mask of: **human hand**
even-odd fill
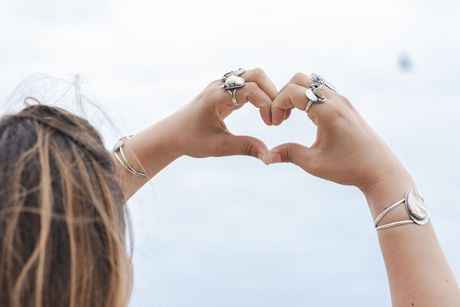
[[[236,136],[231,133],[224,122],[226,117],[249,101],[260,110],[260,114],[264,122],[268,125],[272,125],[271,112],[271,103],[278,93],[277,89],[261,68],[245,71],[242,76],[246,82],[245,86],[237,90],[236,97],[239,104],[234,104],[228,92],[222,89],[222,80],[216,80],[208,86],[191,102],[180,109],[170,117],[170,134],[174,141],[175,150],[181,155],[187,155],[193,157],[214,157],[234,155],[248,155],[263,159],[268,150],[265,144],[259,139],[249,136]]]
[[[402,199],[407,191],[416,190],[415,184],[401,163],[381,139],[360,115],[346,97],[340,95],[324,86],[321,90],[326,97],[325,104],[313,103],[308,113],[309,117],[317,127],[316,141],[309,147],[299,144],[290,143],[280,145],[270,150],[266,157],[267,163],[292,162],[313,175],[339,183],[357,186],[365,195],[374,219],[392,204]],[[402,227],[393,227],[387,230],[379,231],[379,240],[386,267],[393,306],[457,306],[460,299],[459,287],[444,255],[431,224],[422,226],[409,223]],[[305,110],[308,100],[305,94],[306,89],[312,86],[312,78],[303,74],[296,74],[275,99],[272,104],[272,123],[277,126],[286,119],[286,111],[295,108]],[[406,204],[393,209],[391,213],[384,217],[384,224],[404,222],[412,217]]]
[[[393,178],[410,178],[410,176],[396,157],[381,139],[360,115],[346,97],[335,92],[324,86],[322,90],[326,97],[325,103],[321,104],[314,103],[309,111],[308,116],[317,127],[316,141],[309,147],[300,144],[292,143],[282,144],[270,150],[266,157],[266,163],[292,162],[311,174],[337,183],[356,186],[365,192],[380,182]],[[294,108],[305,110],[308,101],[304,91],[311,86],[313,82],[310,76],[298,72],[280,92],[273,102],[271,108],[273,125],[280,125],[286,118],[286,112]]]

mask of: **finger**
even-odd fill
[[[286,109],[285,119],[283,120],[287,120],[290,116],[292,112],[292,109],[288,109],[287,111]]]
[[[301,110],[305,110],[307,103],[307,98],[305,95],[305,88],[296,84],[289,83],[291,84],[286,85],[283,91],[276,97],[271,106],[272,122],[275,125],[279,125],[285,119],[286,115],[286,110],[290,110],[294,107]]]
[[[257,84],[262,91],[264,91],[271,100],[275,99],[278,94],[278,91],[276,87],[269,77],[266,74],[263,69],[259,68],[254,68],[256,69],[249,70],[244,73],[241,77],[242,77],[248,82],[253,82]]]
[[[301,72],[298,72],[293,76],[289,82],[290,83],[296,84],[304,87],[307,88],[311,87],[311,86],[313,83],[313,81],[310,75],[307,75]]]
[[[317,148],[310,148],[306,146],[300,144],[294,143],[287,143],[278,146],[270,150],[267,154],[264,161],[268,164],[284,162],[290,162],[302,168],[308,172],[312,171],[313,160],[317,152]]]
[[[292,109],[286,109],[288,110],[284,110],[284,117],[283,121],[287,120],[290,116]]]
[[[320,120],[320,119],[335,113],[333,112],[334,107],[337,103],[342,104],[342,102],[346,102],[348,104],[346,99],[335,91],[334,91],[327,86],[323,86],[321,89],[326,98],[325,103],[328,103],[328,105],[323,104],[322,107],[314,106],[318,103],[314,103],[308,113],[309,117],[317,126]],[[294,75],[290,81],[291,83],[310,88],[313,83],[312,75],[307,75],[299,72]]]
[[[219,151],[222,156],[239,155],[243,155],[252,156],[260,159],[265,162],[265,155],[267,154],[268,150],[267,146],[260,140],[256,138],[249,136],[238,136],[230,134],[225,136],[225,139]]]
[[[244,87],[238,89],[236,93],[236,98],[240,105],[249,102],[259,109],[260,114],[265,124],[270,125],[272,124],[271,113],[271,103],[272,101],[263,90],[261,90],[257,84],[253,82],[247,82]]]
[[[305,91],[311,86],[312,82],[311,77],[298,72],[284,88],[276,99],[272,102],[272,123],[275,125],[279,125],[283,120],[284,110],[294,107],[303,111],[305,111],[307,104],[309,100],[306,96]],[[338,94],[324,86],[320,89],[326,96],[324,103],[313,103],[309,110],[308,115],[314,124],[318,125],[324,119],[336,113],[334,111],[337,107],[336,102],[339,98]]]
[[[313,80],[308,76],[300,72],[298,72],[291,78],[289,82],[284,85],[280,90],[279,93],[280,93],[286,90],[286,86],[287,87],[291,84],[296,84],[303,87],[308,88],[313,84]]]
[[[300,73],[297,73],[291,78],[290,83],[296,84],[304,87],[309,88],[312,86],[313,82],[312,77],[303,73],[299,72]],[[328,97],[333,97],[338,94],[337,93],[326,86],[322,86],[321,91]]]

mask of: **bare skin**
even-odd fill
[[[346,98],[326,88],[322,88],[328,98],[325,104],[313,104],[308,115],[317,127],[317,139],[311,147],[298,144],[283,144],[271,150],[266,157],[267,163],[288,162],[294,163],[313,175],[342,184],[353,185],[359,188],[364,194],[374,218],[386,208],[404,197],[405,192],[416,187],[414,181],[398,159],[365,121]],[[390,286],[393,306],[460,306],[460,290],[453,274],[446,260],[431,224],[423,226],[412,224],[387,229],[378,232],[379,241],[384,258]],[[284,87],[272,105],[272,118],[275,125],[282,123],[286,109],[295,108],[306,110],[305,90],[313,83],[310,77],[299,73]],[[408,219],[408,215],[402,205],[382,220],[383,224]]]
[[[249,101],[260,110],[262,120],[268,125],[278,125],[289,118],[292,109],[305,110],[307,102],[304,91],[313,83],[309,76],[299,73],[279,92],[261,69],[247,71],[243,76],[248,84],[237,91],[238,106],[233,105],[229,95],[219,87],[222,83],[219,79],[213,82],[191,102],[170,116],[137,134],[125,143],[125,152],[129,161],[139,170],[145,170],[149,176],[145,178],[134,177],[116,162],[118,177],[127,199],[164,168],[176,159],[184,155],[201,158],[214,156],[247,155],[256,157],[268,164],[284,162],[293,163],[312,175],[341,184],[357,186],[366,197],[371,213],[374,218],[386,208],[403,197],[408,190],[417,188],[413,179],[398,159],[355,109],[345,97],[326,88],[322,88],[327,98],[324,104],[313,104],[308,115],[317,127],[317,138],[313,145],[307,146],[293,143],[283,144],[269,150],[262,141],[249,136],[236,136],[230,133],[224,123],[224,118]],[[431,223],[424,226],[410,224],[379,231],[378,236],[387,271],[393,306],[460,306],[460,289],[438,242]],[[383,219],[382,223],[404,220],[409,216],[401,205]]]

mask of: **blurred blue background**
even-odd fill
[[[262,67],[280,89],[296,71],[320,73],[332,81],[356,106],[396,153],[413,175],[430,208],[438,235],[456,276],[460,278],[460,205],[458,198],[460,179],[460,109],[458,88],[460,64],[460,2],[451,0],[321,1],[210,1],[85,0],[73,1],[47,0],[36,1],[2,0],[0,4],[0,99],[14,104],[21,95],[33,94],[45,102],[60,103],[66,82],[48,79],[38,73],[72,81],[72,75],[81,74],[82,91],[107,113],[116,126],[116,131],[94,110],[85,113],[103,133],[109,148],[120,135],[132,134],[164,117],[192,99],[211,81],[232,69]],[[153,306],[164,307],[291,306],[390,306],[390,301],[385,272],[370,214],[363,196],[354,188],[341,186],[315,178],[292,165],[267,166],[252,158],[193,159],[184,156],[161,173],[128,203],[133,223],[135,284],[130,307]],[[278,127],[265,127],[256,110],[249,104],[226,120],[233,133],[254,135],[265,141],[269,147],[288,141],[313,143],[316,130],[303,112],[295,112],[289,121]]]

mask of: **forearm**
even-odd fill
[[[146,173],[147,177],[137,177],[132,174],[114,157],[116,168],[117,177],[119,181],[126,199],[128,199],[134,194],[146,183],[168,165],[181,156],[177,149],[174,134],[176,130],[174,126],[174,121],[168,117],[136,134],[125,142],[123,149],[127,159],[135,169]]]
[[[384,259],[390,286],[393,306],[460,306],[460,290],[453,274],[444,256],[431,223],[423,226],[412,224],[385,229],[378,232],[379,241]],[[415,184],[409,175],[403,174],[386,179],[371,187],[365,194],[374,219],[380,213],[390,205],[403,198],[407,190],[416,189]],[[395,209],[384,218],[380,224],[384,224],[396,221],[407,220],[409,217],[403,205]]]

